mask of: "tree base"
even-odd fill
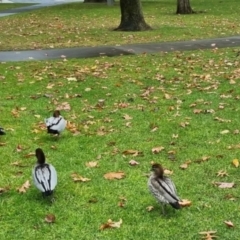
[[[149,25],[144,22],[145,23],[132,24],[134,23],[121,23],[118,27],[113,30],[115,31],[145,31],[152,30],[152,29]]]

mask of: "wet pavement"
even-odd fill
[[[5,2],[11,4],[10,3],[32,3],[33,5],[22,7],[12,9],[8,9],[0,11],[0,17],[3,17],[8,16],[14,14],[26,12],[32,11],[46,7],[49,7],[57,5],[67,4],[73,2],[83,2],[83,0],[44,0],[13,0]],[[3,0],[2,1],[1,3],[4,3],[5,1]]]
[[[231,37],[212,39],[208,39],[188,41],[169,42],[155,43],[133,44],[117,46],[109,46],[87,47],[82,47],[59,49],[31,50],[23,51],[0,51],[0,61],[19,61],[42,60],[46,60],[66,58],[87,58],[103,56],[110,56],[130,55],[148,53],[153,53],[155,54],[163,52],[180,51],[196,50],[207,49],[222,48],[233,47],[240,47],[240,36]]]
[[[162,52],[181,51],[197,50],[206,49],[223,48],[232,47],[240,47],[240,36],[231,36],[233,37],[228,37],[209,39],[186,41],[169,42],[151,43],[134,44],[111,46],[83,47],[79,47],[59,49],[25,50],[27,51],[0,51],[0,62],[15,61],[23,61],[42,60],[46,60],[68,58],[87,58],[103,56],[112,56],[131,55],[147,53],[152,53],[157,54]],[[66,2],[62,2],[46,1],[41,4],[30,6],[14,9],[2,11],[1,10],[0,14],[7,14],[9,15],[33,10],[45,7],[67,3]]]

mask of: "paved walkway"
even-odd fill
[[[59,49],[34,50],[20,51],[0,51],[0,61],[4,62],[11,61],[20,61],[41,60],[45,60],[65,58],[86,58],[104,56],[111,56],[130,55],[146,53],[155,53],[175,51],[186,51],[190,50],[211,49],[217,48],[236,47],[240,46],[240,36],[234,36],[230,37],[209,39],[186,41],[170,42],[153,43],[133,44],[117,46],[109,46],[87,47],[82,47]],[[0,12],[0,17],[2,13],[14,14],[23,12],[30,11],[44,7],[59,4],[63,4],[63,2],[51,2],[37,5],[14,9]]]

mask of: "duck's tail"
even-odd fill
[[[172,207],[176,209],[180,209],[181,208],[181,204],[180,206],[179,202],[175,202],[173,203],[169,203]]]
[[[49,196],[53,194],[53,191],[52,190],[48,190],[48,191],[42,193],[43,197],[45,197]]]

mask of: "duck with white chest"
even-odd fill
[[[51,134],[58,135],[64,130],[67,124],[67,122],[61,115],[59,110],[55,110],[52,117],[45,119],[45,123],[47,127],[47,132]]]

